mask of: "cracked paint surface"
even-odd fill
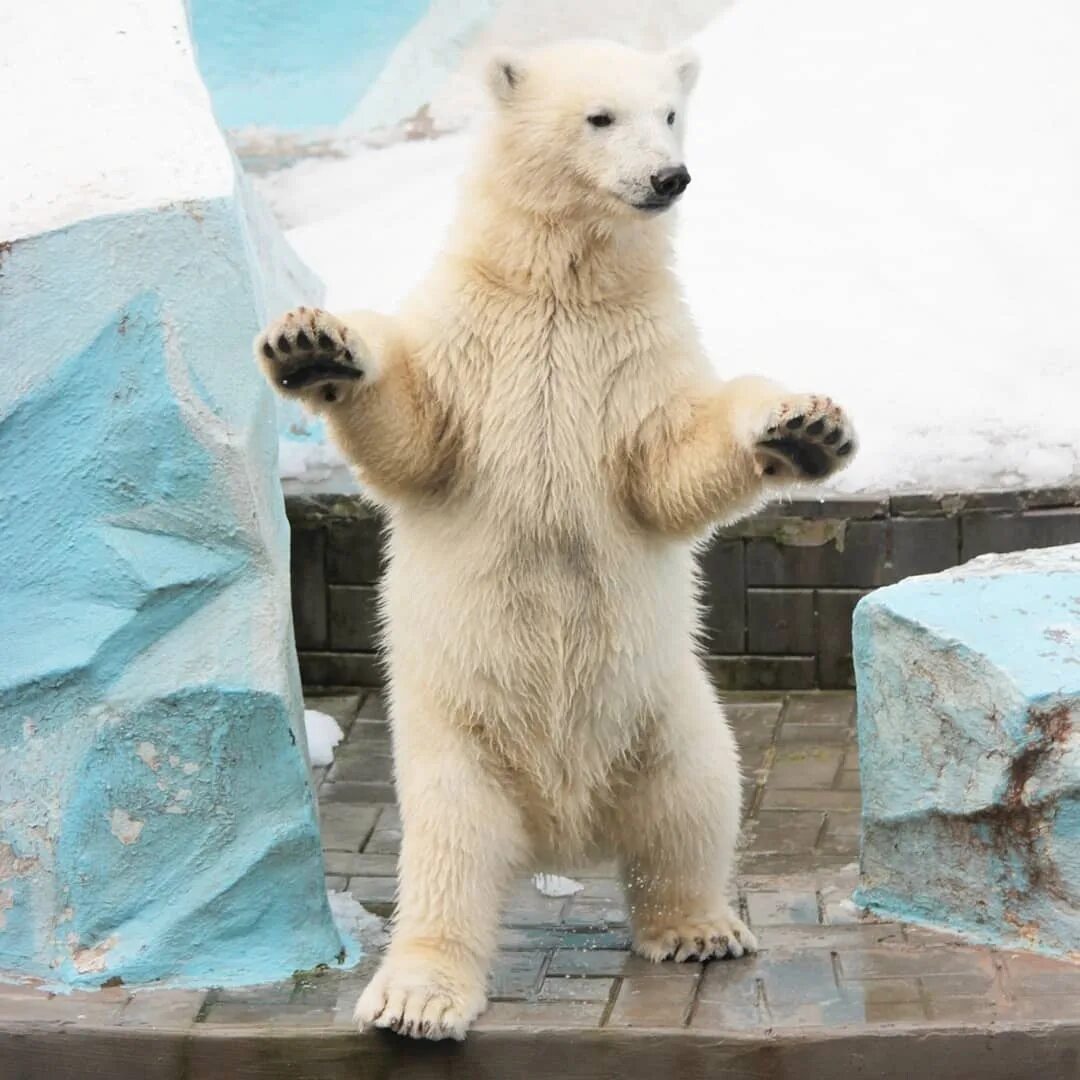
[[[863,799],[863,837],[858,901],[884,914],[958,930],[991,943],[1080,956],[1080,655],[1072,628],[1080,621],[1080,545],[983,557],[953,571],[909,580],[871,594],[855,609],[854,650],[859,696],[859,738]]]
[[[261,279],[258,265],[275,266],[275,240],[261,235],[239,188],[235,196],[82,222],[13,243],[5,255],[0,324],[19,346],[0,354],[0,509],[6,525],[0,671],[0,971],[43,978],[58,988],[97,986],[108,980],[205,985],[268,981],[336,959],[343,946],[327,906],[315,808],[309,784],[288,594],[288,529],[277,479],[275,407],[250,359],[250,341],[267,310],[307,299],[288,279]]]
[[[124,809],[114,808],[109,816],[111,833],[124,845],[136,843],[146,822],[132,818]]]

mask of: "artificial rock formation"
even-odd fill
[[[1080,951],[1080,551],[1080,545],[981,558],[945,573],[911,579],[873,593],[859,604],[853,625],[859,700],[859,737],[863,800],[863,830],[860,902],[891,916],[959,930],[992,943],[1059,953]]]
[[[270,311],[318,298],[318,285],[288,251],[267,214],[249,195],[216,124],[190,54],[183,4],[112,0],[58,20],[31,5],[14,14],[13,40],[49,40],[48,50],[13,50],[0,75],[0,95],[25,102],[52,95],[51,123],[28,145],[19,130],[4,132],[9,155],[0,202],[0,511],[4,532],[0,620],[0,972],[71,986],[167,979],[206,984],[260,981],[338,958],[342,948],[325,896],[316,814],[306,764],[301,699],[288,600],[288,529],[277,479],[275,407],[251,358],[251,339]],[[17,129],[24,116],[16,109],[0,123]]]

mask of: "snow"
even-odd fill
[[[585,886],[576,880],[552,874],[540,873],[533,876],[534,884],[538,891],[545,896],[552,898],[560,898],[572,896],[584,890]]]
[[[0,238],[13,241],[92,216],[125,212],[191,199],[232,195],[234,183],[233,161],[214,120],[208,95],[194,63],[182,0],[101,0],[92,4],[0,4],[0,41],[23,44],[0,50],[0,101],[8,102],[3,121],[5,160],[0,176]]]
[[[312,441],[296,441],[288,439],[282,439],[279,444],[279,473],[282,479],[305,480],[315,482],[327,479],[345,464],[345,460],[335,444]]]
[[[1080,482],[1080,138],[1073,114],[1077,87],[1074,43],[1080,30],[1080,9],[1065,0],[1047,0],[1035,15],[1001,0],[944,0],[934,5],[894,5],[881,0],[827,0],[815,5],[756,0],[736,4],[695,40],[705,66],[692,106],[687,160],[695,180],[680,210],[678,267],[707,349],[721,375],[764,372],[797,389],[822,390],[841,400],[855,418],[863,446],[858,460],[833,483],[840,492],[993,489]],[[351,151],[343,160],[308,160],[261,183],[301,254],[327,283],[329,307],[394,309],[439,251],[470,152],[468,134]]]
[[[315,710],[305,709],[304,716],[310,762],[313,767],[329,766],[333,763],[335,747],[343,740],[343,733],[335,718]]]
[[[327,897],[331,913],[338,931],[346,941],[358,941],[366,952],[377,952],[385,945],[388,938],[383,920],[365,909],[350,893],[328,890]]]

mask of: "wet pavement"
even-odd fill
[[[925,929],[863,918],[848,900],[857,880],[859,789],[853,695],[844,692],[729,696],[727,708],[745,757],[745,818],[737,884],[740,904],[763,949],[756,957],[737,961],[651,965],[630,954],[625,904],[611,865],[582,866],[572,874],[585,888],[569,898],[548,898],[523,877],[507,902],[488,1007],[467,1043],[473,1050],[424,1051],[422,1075],[517,1076],[494,1066],[494,1053],[535,1075],[588,1076],[587,1061],[607,1071],[656,1070],[677,1059],[686,1075],[827,1076],[843,1062],[881,1063],[862,1075],[1022,1076],[1037,1061],[1043,1076],[1080,1076],[1080,965],[1029,954],[996,951]],[[382,1033],[359,1037],[351,1031],[351,1007],[378,960],[372,955],[355,970],[300,974],[280,985],[230,990],[129,992],[123,987],[50,999],[31,989],[0,986],[0,1074],[13,1045],[2,1033],[27,1025],[37,1030],[95,1030],[114,1061],[118,1033],[161,1032],[183,1049],[181,1072],[163,1059],[155,1076],[346,1076],[362,1061],[377,1075],[409,1074],[409,1042]],[[381,700],[375,693],[309,699],[308,706],[334,715],[347,733],[330,768],[315,771],[321,807],[328,888],[349,894],[380,917],[392,913],[400,822],[393,799],[390,741]],[[191,1057],[199,1035],[212,1036],[220,1056]],[[557,1034],[559,1047],[577,1038],[582,1052],[562,1060],[548,1045]],[[310,1060],[324,1064],[291,1073],[284,1063]],[[262,1037],[278,1048],[278,1055],[252,1050]],[[469,1072],[460,1073],[461,1053],[471,1054]]]

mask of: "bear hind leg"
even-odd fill
[[[739,826],[740,782],[738,756],[733,737],[704,671],[695,660],[682,679],[671,680],[681,691],[668,705],[657,732],[660,753],[635,779],[630,797],[617,809],[614,843],[621,861],[632,924],[634,950],[651,961],[737,957],[757,951],[757,940],[730,904],[729,895]]]

